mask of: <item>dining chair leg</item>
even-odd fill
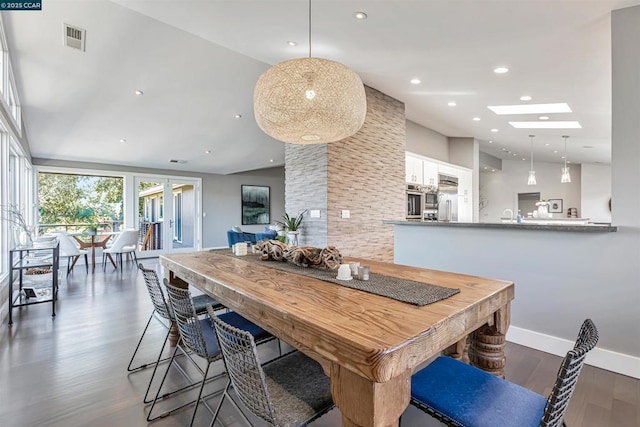
[[[200,401],[202,397],[203,390],[205,385],[209,369],[212,363],[208,362],[207,361],[207,366],[204,375],[202,379],[202,383],[200,388],[199,393],[197,398],[189,427],[192,427],[194,423],[197,411]]]
[[[88,258],[87,254],[84,254],[85,263],[87,274],[88,272]]]
[[[135,250],[131,253],[133,253],[133,256],[135,260],[135,264],[138,265],[137,255],[136,254]]]

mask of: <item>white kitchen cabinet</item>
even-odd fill
[[[456,172],[458,177],[458,222],[473,222],[473,213],[472,170],[460,169]]]
[[[442,174],[454,177],[458,177],[459,173],[458,171],[461,170],[457,167],[452,165],[438,164],[438,170],[439,174]]]
[[[416,184],[423,184],[423,160],[419,158],[406,154],[406,182]]]
[[[433,162],[428,161],[424,160],[423,163],[423,184],[426,185],[436,186],[437,188],[438,182],[438,174],[439,170],[438,168],[438,164]]]

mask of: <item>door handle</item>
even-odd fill
[[[172,228],[173,228],[173,226],[174,220],[169,220],[169,227]]]

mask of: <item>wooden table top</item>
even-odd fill
[[[418,365],[457,341],[483,324],[499,309],[506,306],[514,297],[513,282],[359,259],[349,259],[370,266],[373,272],[451,288],[459,288],[461,292],[447,299],[421,307],[300,275],[245,261],[241,258],[205,251],[198,252],[160,255],[160,263],[180,278],[219,300],[223,304],[262,326],[275,335],[327,366],[326,362],[335,362],[364,377],[376,382],[385,382]]]

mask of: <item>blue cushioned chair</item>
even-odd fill
[[[276,239],[278,233],[274,230],[265,230],[265,232],[261,233],[256,233],[256,242],[258,242],[264,240],[271,240]]]
[[[411,404],[450,426],[481,427],[538,427],[554,427],[564,425],[563,419],[587,353],[594,348],[598,340],[598,332],[591,319],[586,319],[582,326],[574,348],[567,353],[561,365],[553,390],[548,398],[459,361],[448,357],[440,357],[414,375],[411,381]]]
[[[250,242],[255,245],[256,241],[256,234],[247,232],[239,232],[232,230],[227,231],[228,243],[230,249],[235,243],[242,242]]]

